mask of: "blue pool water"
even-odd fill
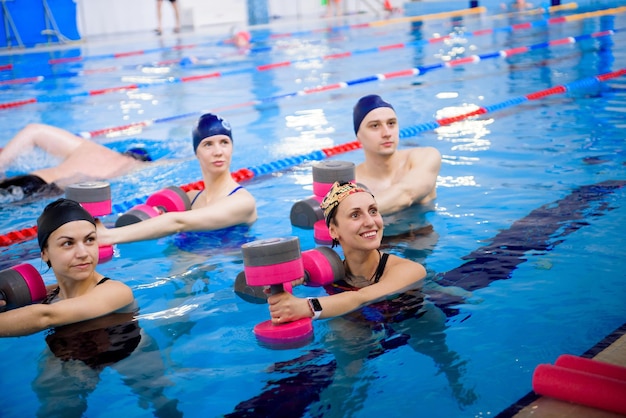
[[[243,183],[257,198],[260,219],[247,231],[201,239],[190,252],[181,250],[176,237],[117,246],[115,258],[99,267],[100,272],[130,284],[141,306],[141,341],[130,357],[96,372],[77,360],[62,363],[51,354],[43,334],[0,340],[3,417],[46,415],[50,405],[63,405],[67,417],[84,402],[87,417],[130,416],[173,416],[173,408],[187,416],[283,416],[368,417],[380,416],[493,417],[529,392],[534,368],[565,353],[581,354],[626,322],[626,267],[622,221],[626,215],[625,76],[599,82],[592,77],[626,68],[626,18],[623,12],[575,19],[584,10],[569,10],[567,22],[473,36],[481,28],[510,28],[514,23],[546,21],[545,15],[428,20],[421,25],[399,22],[320,33],[321,22],[254,31],[264,49],[243,57],[220,45],[164,51],[121,59],[94,59],[48,66],[48,59],[80,55],[95,56],[176,45],[173,40],[135,40],[56,51],[0,57],[0,63],[15,62],[14,73],[0,73],[1,80],[46,75],[41,83],[0,85],[0,104],[36,97],[40,103],[0,110],[4,135],[0,146],[28,122],[50,123],[77,133],[217,109],[233,125],[235,149],[233,170],[256,167],[353,141],[351,109],[360,96],[376,92],[395,105],[403,132],[402,146],[436,146],[443,156],[436,207],[429,212],[408,211],[387,219],[395,227],[430,224],[434,231],[426,236],[390,239],[384,250],[422,262],[429,271],[427,315],[393,324],[353,323],[340,318],[315,322],[315,339],[302,347],[280,350],[258,344],[251,328],[269,318],[267,306],[245,302],[232,291],[235,277],[243,269],[240,244],[256,239],[298,235],[303,250],[315,247],[311,231],[291,227],[288,216],[293,203],[312,195],[311,161],[273,170]],[[182,185],[200,180],[189,137],[193,117],[180,117],[131,132],[93,138],[118,149],[144,143],[162,162],[111,182],[114,203],[122,204],[170,185]],[[616,33],[565,45],[537,47],[525,53],[430,71],[422,75],[353,84],[347,88],[294,96],[292,92],[428,65],[473,54],[479,55],[612,29]],[[1,204],[0,233],[32,227],[46,201]],[[27,261],[42,271],[47,284],[54,280],[39,260],[34,241],[0,247],[2,267]],[[432,121],[503,102],[507,106],[443,127],[406,135],[409,127],[424,127]],[[39,153],[28,153],[10,169],[13,174],[55,162]],[[336,60],[313,59],[331,54],[409,42],[407,48],[357,54]],[[206,66],[153,68],[150,63],[193,56],[206,59]],[[154,86],[84,98],[83,92],[149,81]],[[518,103],[514,99],[563,84],[571,87],[567,93]],[[183,83],[162,83],[166,79],[205,74],[222,70],[223,77]],[[181,39],[178,44],[208,44],[218,39],[198,34]],[[252,72],[256,66],[293,60],[291,67]],[[87,351],[93,345],[107,345],[97,334],[78,343]],[[361,162],[359,150],[335,155],[335,159]],[[76,76],[68,74],[118,66],[114,71]],[[298,295],[320,294],[320,288],[297,288]],[[430,43],[425,40],[454,33],[451,40]],[[268,33],[294,33],[291,37],[267,38]]]

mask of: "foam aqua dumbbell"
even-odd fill
[[[0,312],[9,310],[40,302],[46,297],[46,288],[41,276],[33,266],[29,264],[20,264],[10,268],[0,271],[0,300],[6,301],[6,305],[0,308]]]
[[[145,204],[140,204],[135,206],[119,217],[116,221],[115,226],[120,227],[143,221],[160,215],[167,212],[185,211],[191,209],[191,203],[186,193],[180,188],[176,186],[170,186],[148,197]]]
[[[246,281],[250,286],[269,286],[271,294],[277,294],[285,291],[283,284],[302,278],[304,274],[304,268],[300,250],[298,237],[290,237],[286,238],[276,238],[253,241],[241,246],[244,263],[244,270]],[[271,320],[264,321],[256,325],[253,330],[257,338],[263,342],[271,344],[291,344],[307,340],[312,336],[313,330],[311,318],[304,318],[294,321],[275,325]]]
[[[296,202],[292,207],[290,214],[290,218],[292,225],[306,229],[310,229],[314,227],[315,223],[324,219],[323,212],[320,207],[321,201],[331,188],[335,181],[344,182],[354,182],[355,176],[355,164],[351,162],[330,160],[326,161],[317,162],[313,164],[313,187],[314,195],[306,199]]]
[[[313,249],[301,252],[301,256],[304,274],[295,279],[304,278],[304,285],[314,287],[322,287],[330,284],[345,277],[345,269],[342,261],[338,254],[333,250],[327,247],[318,247]],[[262,286],[251,285],[247,280],[244,270],[237,275],[234,287],[235,293],[243,299],[251,303],[266,303],[268,295],[264,293]],[[292,286],[290,281],[282,283],[285,291],[292,292]]]
[[[94,182],[86,182],[73,184],[66,187],[65,192],[66,198],[77,202],[94,217],[103,216],[112,213],[111,192],[109,182],[96,181]],[[112,259],[114,251],[112,246],[99,246],[99,263],[103,263]]]
[[[106,215],[110,214],[112,211],[111,194],[110,184],[107,182],[99,182],[86,182],[73,184],[66,187],[65,191],[65,195],[67,199],[73,200],[79,203],[94,217]]]

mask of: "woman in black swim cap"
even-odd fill
[[[57,281],[57,285],[47,286],[48,294],[43,303],[29,305],[0,313],[0,337],[29,335],[50,328],[93,319],[112,313],[127,313],[136,311],[137,307],[132,291],[126,284],[105,277],[95,270],[98,260],[98,246],[95,222],[92,216],[76,202],[68,199],[59,199],[47,205],[37,222],[38,238],[42,260],[52,269]]]

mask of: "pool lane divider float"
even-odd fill
[[[561,94],[579,89],[593,87],[603,82],[626,75],[626,67],[616,71],[582,79],[569,83],[521,96],[455,116],[416,125],[401,129],[399,134],[400,138],[412,137],[424,132],[480,115],[491,113],[507,108],[519,105],[530,100],[538,100],[556,94]],[[344,153],[359,149],[361,145],[357,140],[332,147],[319,150],[304,155],[294,156],[257,166],[239,169],[230,174],[236,182],[243,182],[261,176],[276,172],[311,161],[318,161]],[[7,246],[34,238],[38,232],[35,226],[16,231],[9,232],[0,236],[0,246]],[[142,197],[113,205],[113,214],[120,214],[146,201],[147,197]],[[191,190],[201,190],[204,186],[202,181],[180,186],[185,192]]]
[[[183,50],[209,46],[221,46],[226,45],[225,41],[219,41],[199,44],[177,45],[170,47],[166,47],[143,50],[79,57],[71,57],[51,59],[47,62],[51,65],[88,61],[124,58],[145,55],[152,53]],[[34,83],[53,78],[64,78],[109,72],[125,69],[137,69],[155,66],[167,66],[181,63],[181,59],[171,59],[157,62],[149,65],[117,66],[63,73],[55,73],[44,76],[42,75],[18,79],[0,80],[0,85]],[[377,27],[384,24],[401,22],[376,21],[368,23],[323,28],[313,30],[269,35],[265,36],[255,36],[255,42],[267,39],[281,39],[319,33],[336,32],[344,30]],[[486,12],[484,6],[456,11],[410,17],[404,20],[419,21],[441,19],[449,17],[463,16],[473,14],[481,14]],[[252,47],[247,52],[251,54],[271,51],[273,47]],[[548,10],[553,11],[577,7],[576,3],[568,5],[564,5],[559,9],[552,7]],[[13,63],[5,66],[0,66],[0,71],[13,69]]]
[[[16,79],[0,80],[0,85],[37,83],[50,79],[77,77],[110,72],[127,69],[132,70],[151,67],[169,66],[182,63],[181,59],[169,59],[150,64],[105,67],[85,70],[74,72],[56,73]],[[279,66],[287,66],[299,62],[307,62],[317,59],[327,60],[347,57],[352,55],[428,44],[442,41],[451,37],[450,35],[426,40],[420,40],[412,42],[344,53],[331,54],[327,56],[293,61],[286,64],[271,64],[264,66],[263,70]],[[350,25],[284,34],[269,35],[269,38],[282,38],[324,32],[336,32],[341,30],[380,26],[388,23],[386,20],[362,24]],[[407,18],[401,18],[405,21],[420,21],[440,18],[460,16],[472,13],[483,13],[482,8],[473,8],[454,12],[451,16],[448,11],[445,16],[435,15],[425,15]],[[489,34],[497,32],[505,32],[509,33],[517,29],[526,29],[523,23],[502,28],[487,30],[478,30],[464,35],[475,36]],[[158,50],[148,50],[135,52],[84,57],[84,60],[119,58],[144,54]],[[159,49],[172,50],[190,49],[200,46],[207,46],[222,45],[218,44],[193,44]],[[549,13],[562,10],[578,8],[575,2],[563,5],[549,7]],[[79,57],[69,58],[50,59],[49,64],[58,64],[83,60]],[[253,47],[248,52],[252,54],[271,51],[272,47]],[[561,18],[547,19],[547,24],[556,23],[561,23]],[[13,64],[0,66],[0,71],[13,69]],[[523,13],[543,13],[543,8]],[[533,22],[531,26],[544,26],[539,22]],[[570,15],[567,19],[573,19]],[[395,19],[393,23],[398,23]],[[260,67],[256,68],[261,71]]]
[[[558,357],[554,365],[548,364],[539,364],[533,373],[532,386],[535,393],[564,401],[600,409],[620,414],[626,415],[626,367],[621,366],[586,358],[565,354]]]
[[[613,29],[586,34],[575,37],[569,37],[538,44],[465,57],[449,61],[397,71],[373,75],[343,82],[305,89],[298,91],[251,101],[213,108],[209,112],[215,113],[269,103],[282,99],[347,88],[355,85],[404,77],[412,77],[439,69],[452,68],[462,65],[477,63],[489,59],[504,58],[552,46],[567,45],[582,41],[611,35],[623,29]],[[86,131],[75,134],[87,139],[118,132],[141,128],[146,128],[152,125],[201,115],[208,111],[197,111],[167,117],[148,120],[115,127],[111,127],[93,131]]]
[[[106,88],[56,96],[46,95],[4,103],[0,103],[0,110],[4,110],[37,103],[54,103],[69,102],[74,99],[120,92],[132,91],[159,85],[199,81],[227,76],[266,71],[290,66],[295,63],[344,58],[352,57],[356,55],[404,48],[408,46],[423,45],[441,42],[453,36],[449,35],[406,43],[402,43],[347,52],[337,53],[321,57],[267,64],[251,68],[236,69],[182,77],[169,77],[158,81],[154,80],[144,83],[135,83],[123,86],[115,86]],[[526,47],[522,47],[479,55],[475,55],[446,62],[367,77],[351,81],[343,82],[270,98],[233,105],[222,109],[229,109],[252,106],[269,100],[330,90],[347,87],[351,85],[403,76],[416,76],[440,68],[449,68],[464,64],[475,63],[486,59],[499,58],[557,45],[573,43],[593,37],[611,35],[619,30],[599,32],[591,35],[584,35],[546,42]],[[568,22],[567,18],[561,17],[535,22],[529,22],[496,29],[480,30],[466,34],[468,36],[477,36],[504,32],[509,33],[515,30],[528,29],[535,27],[544,27],[550,24]],[[152,121],[140,122],[104,131],[104,133],[119,131],[135,127],[146,127],[161,120],[157,119]],[[77,135],[87,138],[93,138],[99,130],[94,133],[81,132]],[[610,9],[611,13],[619,13],[626,12],[626,7]],[[601,12],[594,12],[593,15],[609,14],[609,9]],[[174,116],[164,119],[169,121],[182,118]],[[195,115],[202,112],[195,112],[184,116]]]
[[[484,7],[475,7],[461,10],[415,16],[399,19],[393,19],[357,24],[337,26],[311,30],[277,34],[272,34],[265,36],[257,35],[252,39],[256,42],[267,39],[281,39],[295,37],[300,37],[306,35],[319,33],[338,32],[344,30],[361,29],[375,27],[391,23],[401,23],[411,21],[433,20],[470,15],[483,14],[488,10]],[[49,64],[58,64],[98,60],[126,58],[125,57],[146,55],[152,53],[159,53],[208,46],[223,46],[229,44],[225,41],[218,41],[209,43],[197,44],[177,45],[170,47],[163,47],[144,50],[129,51],[120,53],[106,54],[81,57],[82,56],[53,59],[49,60]],[[574,2],[571,6],[564,5],[559,8],[550,8],[549,11],[554,11],[577,7]],[[271,48],[258,48],[258,52],[265,52]],[[256,52],[257,48],[253,48],[252,47],[251,52]]]

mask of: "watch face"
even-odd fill
[[[310,299],[312,307],[315,312],[319,312],[322,311],[322,307],[318,299],[317,298],[313,298],[311,299]]]

